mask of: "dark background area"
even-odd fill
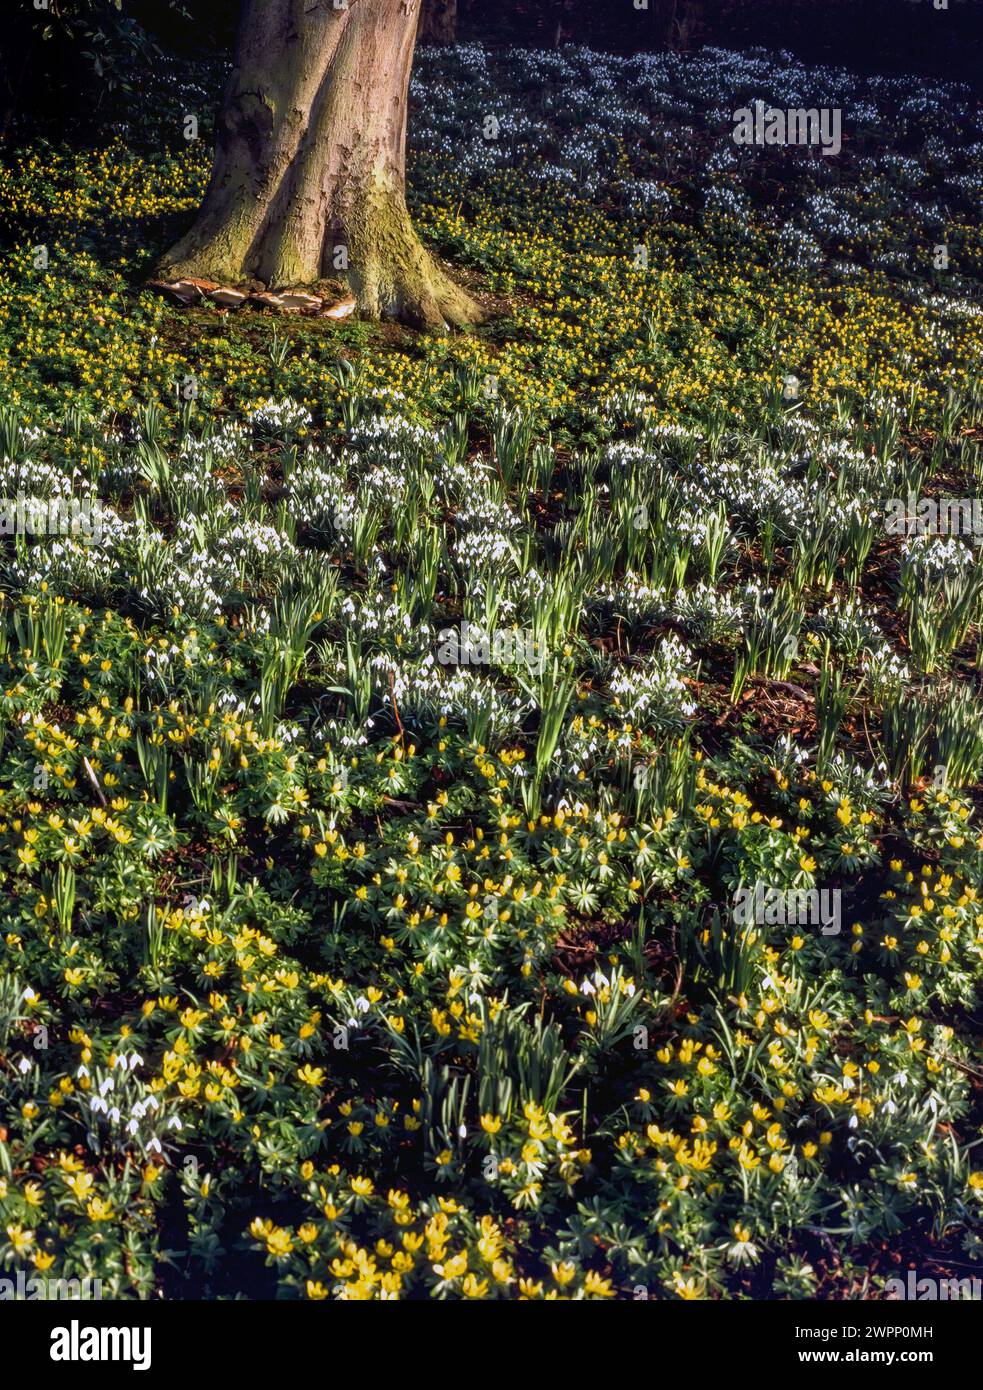
[[[638,10],[635,0],[424,0],[424,33],[432,40],[453,38],[543,46],[573,42],[619,51],[690,50],[706,43],[742,49],[755,46],[790,50],[808,63],[827,63],[871,73],[909,72],[927,78],[953,78],[970,82],[980,91],[983,68],[983,0],[949,0],[945,11],[934,7],[942,0],[636,0],[648,6]],[[4,0],[0,38],[0,144],[12,141],[23,124],[55,126],[65,120],[80,128],[121,91],[134,91],[159,51],[190,58],[231,52],[241,0],[117,0],[77,0],[47,0],[48,10],[35,10],[33,0]]]
[[[648,11],[635,11],[631,0],[516,0],[460,0],[461,28],[470,33],[544,44],[554,43],[558,23],[571,41],[626,51],[667,47],[684,50],[705,43],[738,48],[756,45],[788,49],[809,62],[824,62],[871,71],[905,70],[933,76],[958,75],[965,80],[980,79],[983,56],[983,0],[949,0],[948,11],[935,11],[932,0],[649,0]]]
[[[635,10],[633,0],[456,0],[458,37],[551,46],[560,40],[625,51],[666,48],[685,49],[707,43],[738,47],[754,45],[789,49],[810,62],[827,62],[874,71],[906,70],[934,76],[958,75],[964,80],[980,80],[983,69],[983,0],[948,0],[948,11],[935,10],[933,0],[648,0],[648,10]],[[189,0],[195,19],[191,29],[217,47],[232,44],[240,0]],[[188,39],[188,24],[169,18],[162,0],[144,0],[132,9],[175,44]]]

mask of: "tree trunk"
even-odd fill
[[[456,37],[458,0],[422,0],[423,7],[420,34],[421,38],[437,44],[454,44]]]
[[[692,46],[693,41],[701,26],[703,17],[703,0],[663,0],[655,12],[660,34],[660,40],[667,48],[675,50],[684,50]]]
[[[310,285],[325,277],[347,282],[366,317],[396,317],[419,326],[463,325],[481,319],[479,306],[439,268],[417,238],[405,203],[405,154],[408,88],[419,19],[418,0],[245,0],[235,59],[218,124],[214,165],[205,198],[193,228],[161,261],[160,273],[174,278],[192,276],[236,284],[255,279],[274,289]]]

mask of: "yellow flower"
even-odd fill
[[[115,1214],[114,1210],[110,1201],[94,1196],[88,1204],[86,1210],[89,1218],[96,1223],[112,1220]]]
[[[64,1178],[65,1183],[80,1201],[85,1201],[94,1185],[94,1178],[91,1173],[79,1172],[73,1176]]]
[[[32,1231],[26,1230],[20,1225],[15,1224],[6,1226],[6,1234],[16,1254],[26,1254],[33,1243],[34,1235]]]
[[[267,1233],[266,1242],[268,1252],[276,1258],[283,1258],[293,1250],[293,1242],[289,1232],[284,1229],[275,1227]]]
[[[443,1278],[449,1280],[461,1277],[467,1270],[468,1257],[467,1250],[463,1250],[444,1263],[440,1272]]]
[[[686,1301],[699,1300],[704,1297],[705,1287],[701,1282],[692,1277],[685,1279],[677,1272],[673,1277],[673,1289],[681,1299]]]

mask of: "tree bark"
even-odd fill
[[[656,13],[659,24],[662,43],[669,49],[684,50],[692,46],[693,41],[701,26],[703,17],[703,0],[663,0]]]
[[[234,64],[218,124],[213,172],[197,220],[189,232],[162,260],[159,273],[175,278],[193,276],[237,284],[254,279],[274,289],[310,285],[325,277],[348,283],[362,312],[370,318],[393,317],[422,326],[464,325],[481,319],[481,309],[436,264],[415,234],[405,202],[405,157],[408,89],[419,20],[419,0],[245,0]]]
[[[437,44],[453,44],[456,39],[458,0],[422,0],[422,16],[420,34],[421,38]]]

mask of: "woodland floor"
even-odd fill
[[[891,499],[977,498],[983,478],[981,118],[966,89],[803,68],[785,54],[607,57],[582,50],[495,52],[469,45],[421,55],[413,85],[411,201],[422,236],[495,312],[469,335],[421,336],[400,327],[174,306],[144,289],[155,259],[193,214],[209,172],[208,124],[222,73],[168,66],[92,140],[23,142],[0,163],[0,494],[78,501],[80,535],[6,535],[0,562],[0,875],[0,1264],[56,1277],[99,1276],[106,1297],[880,1298],[892,1276],[976,1278],[983,1271],[980,1023],[983,731],[979,534],[897,534]],[[776,105],[842,108],[843,154],[734,145],[732,112],[757,96]],[[833,893],[839,931],[777,918],[741,925],[734,895],[752,887]],[[186,111],[202,113],[201,141],[180,139]]]

